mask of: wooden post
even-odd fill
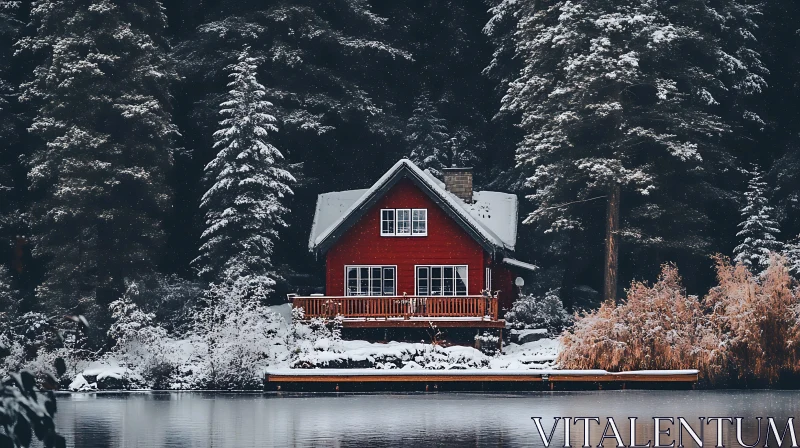
[[[620,215],[620,188],[619,184],[615,184],[610,187],[607,205],[605,245],[604,282],[604,292],[603,297],[605,301],[612,300],[616,300],[618,264],[618,255],[619,235],[618,235]]]

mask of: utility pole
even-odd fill
[[[611,300],[616,301],[618,265],[619,228],[620,204],[620,185],[615,183],[610,186],[607,203],[606,223],[604,277],[604,282],[603,297],[605,301]]]

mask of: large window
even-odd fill
[[[381,236],[427,236],[427,209],[381,209],[380,232]]]
[[[455,266],[446,265],[442,266],[416,266],[416,294],[420,296],[464,296],[468,294],[467,266]]]
[[[345,272],[346,278],[345,295],[350,296],[396,296],[396,266],[345,266]]]

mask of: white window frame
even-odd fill
[[[412,236],[427,236],[428,220],[427,209],[411,209],[411,230]],[[423,231],[416,231],[414,226],[415,222],[422,223]],[[415,213],[421,214],[422,218],[420,219],[415,219]]]
[[[428,208],[399,208],[395,209],[383,208],[380,212],[379,228],[381,236],[390,237],[424,237],[428,235]],[[399,231],[401,220],[401,213],[404,217],[402,219],[407,226],[402,226],[409,231],[401,233]],[[414,231],[414,222],[422,223],[423,231]],[[392,231],[385,231],[384,224],[392,221]],[[391,211],[392,219],[391,221],[383,216]],[[417,216],[421,215],[423,219],[414,219],[416,212]]]
[[[396,209],[381,209],[380,214],[381,212],[380,219],[380,232],[381,236],[394,236],[396,231]],[[384,223],[391,223],[391,232],[384,231]],[[391,219],[389,220],[384,218],[385,212],[391,212]]]
[[[414,282],[415,296],[434,297],[463,297],[469,295],[469,265],[414,265]],[[433,268],[453,268],[454,275],[453,280],[453,295],[435,295],[431,294],[432,282],[432,272]],[[428,294],[422,295],[418,292],[419,281],[418,274],[419,268],[428,268]],[[464,282],[466,286],[464,294],[457,294],[456,282],[457,276],[457,268],[461,268],[463,267],[465,271]]]
[[[396,236],[412,236],[412,218],[411,209],[396,209],[395,214],[396,221],[395,228]],[[407,232],[401,232],[401,215],[404,215],[403,222],[403,227],[407,229]]]
[[[344,296],[351,297],[390,297],[397,296],[398,284],[398,272],[397,265],[344,265]],[[365,268],[369,269],[368,286],[369,294],[350,294],[348,287],[348,269],[353,268],[357,269],[357,276],[356,281],[359,285],[361,281],[360,268]],[[393,293],[390,295],[383,294],[384,282],[383,269],[393,269],[394,273],[393,286]],[[381,295],[376,295],[372,294],[372,268],[381,268]]]
[[[485,289],[489,292],[490,296],[492,292],[492,270],[490,267],[486,267],[485,270]]]

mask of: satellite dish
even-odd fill
[[[524,286],[524,279],[521,277],[517,277],[515,280],[515,284],[517,287],[521,287]]]

